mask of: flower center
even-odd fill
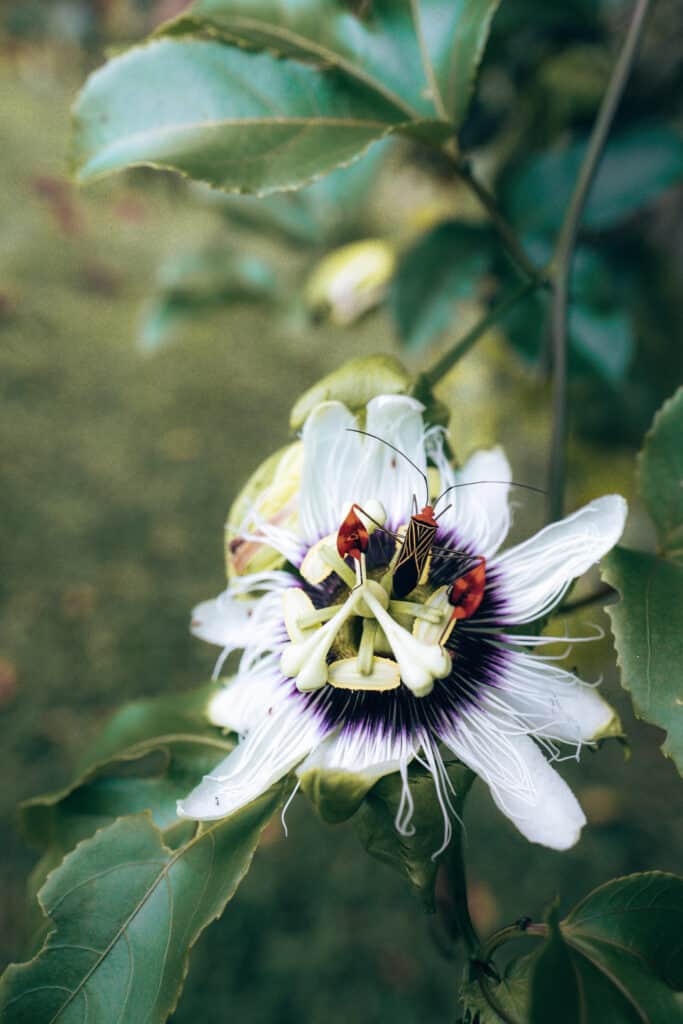
[[[424,580],[407,595],[399,600],[392,596],[396,566],[405,555],[401,536],[387,556],[386,544],[378,544],[379,557],[366,556],[368,544],[359,539],[355,525],[349,530],[347,517],[348,546],[352,548],[353,567],[340,553],[337,534],[327,536],[310,549],[300,568],[303,579],[320,594],[331,596],[317,609],[305,589],[298,587],[289,588],[283,595],[285,624],[290,637],[281,654],[281,670],[286,677],[294,678],[298,689],[303,692],[317,690],[327,685],[340,689],[363,691],[385,691],[404,686],[416,697],[424,697],[432,691],[435,680],[445,678],[451,671],[452,655],[445,645],[457,619],[451,599],[453,587],[441,586],[436,589]]]

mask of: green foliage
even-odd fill
[[[240,302],[269,303],[278,298],[277,279],[271,265],[252,255],[237,252],[235,246],[211,244],[194,251],[182,251],[161,265],[158,274],[156,295],[148,303],[140,329],[139,340],[143,350],[154,351],[173,337],[184,324],[214,309]]]
[[[195,836],[174,852],[164,845],[162,835],[147,815],[122,818],[79,845],[49,878],[39,894],[43,910],[55,925],[39,954],[27,964],[9,967],[0,986],[0,1012],[6,1024],[34,1024],[38,1021],[80,1022],[90,1013],[102,1024],[138,1024],[143,1020],[162,1023],[176,1005],[186,973],[189,951],[205,927],[221,913],[247,872],[262,831],[281,802],[281,787],[277,787],[235,815],[199,830]]]
[[[544,943],[534,952],[510,962],[499,982],[494,982],[489,973],[464,987],[465,1020],[470,1024],[498,1024],[500,1018],[482,993],[483,984],[494,1002],[517,1024],[602,1024],[675,1024],[683,1019],[683,1009],[678,994],[683,988],[683,878],[662,872],[648,872],[614,879],[591,892],[561,921],[555,902],[547,912]],[[536,924],[529,934],[534,937],[542,933]]]
[[[492,18],[501,0],[476,0],[472,2],[444,0],[383,0],[354,6],[335,0],[275,3],[271,0],[195,0],[186,13],[160,30],[169,34],[184,34],[210,29],[230,42],[337,69],[352,79],[368,85],[410,117],[429,115],[447,116],[457,127],[462,123]]]
[[[674,1024],[683,1020],[683,1010],[674,993],[683,989],[683,945],[683,879],[657,871],[613,880],[591,893],[560,923],[554,906],[548,916],[548,933],[543,948],[534,955],[530,981],[529,1024],[545,1024],[550,1020],[563,1024],[587,1024],[609,1020],[611,1024]]]
[[[615,548],[602,563],[602,578],[619,592],[622,601],[608,608],[621,674],[622,685],[631,693],[636,713],[641,717],[665,730],[668,735],[662,747],[665,754],[673,759],[683,775],[683,716],[681,712],[681,666],[683,662],[683,567],[649,553]]]
[[[377,182],[378,174],[389,152],[396,144],[395,140],[388,139],[374,144],[358,159],[295,191],[281,192],[261,197],[227,194],[199,186],[203,189],[204,198],[226,214],[233,222],[282,238],[287,242],[308,245],[335,244],[354,238],[363,232],[369,196]]]
[[[165,167],[229,191],[268,193],[279,189],[296,187],[356,157],[371,143],[396,130],[444,134],[435,122],[416,122],[413,129],[389,102],[366,86],[264,53],[252,54],[212,41],[185,39],[156,41],[115,58],[89,79],[75,106],[72,161],[81,183],[135,165]]]
[[[620,134],[615,133],[606,146],[582,219],[582,224],[589,228],[600,230],[613,227],[653,200],[660,192],[683,178],[683,137],[675,127],[664,124],[643,123],[633,126]],[[584,139],[575,142],[565,148],[540,154],[522,165],[504,178],[501,196],[503,205],[513,220],[531,232],[554,232],[559,230],[588,142]]]
[[[630,692],[638,715],[664,729],[668,735],[662,748],[683,775],[683,718],[680,700],[681,665],[683,661],[683,566],[680,561],[683,532],[683,503],[681,498],[683,418],[683,389],[679,389],[655,417],[640,458],[640,491],[659,533],[660,555],[617,548],[603,562],[603,578],[620,593],[621,602],[608,608],[621,672],[622,683]]]
[[[418,890],[427,909],[434,909],[434,888],[440,857],[435,855],[443,843],[444,817],[431,773],[417,767],[412,767],[409,774],[414,810],[411,822],[414,832],[409,835],[401,835],[396,828],[396,818],[401,803],[402,781],[398,773],[385,776],[370,791],[353,820],[365,849],[374,857],[386,863],[399,872]],[[447,766],[448,777],[453,787],[453,792],[450,796],[456,815],[461,816],[466,796],[474,779],[473,773],[463,765],[454,763]]]
[[[517,1024],[524,1024],[527,1019],[527,1011],[529,996],[529,957],[522,957],[511,961],[506,967],[499,981],[493,987],[489,981],[489,985],[493,990],[496,1004]],[[464,1024],[500,1024],[501,1018],[487,1000],[482,990],[479,979],[467,981],[463,986],[461,996],[465,1009]]]
[[[655,417],[652,427],[646,438],[640,458],[639,473],[640,492],[657,529],[660,548],[668,558],[679,559],[683,554],[683,386],[662,407]]]
[[[408,349],[423,349],[439,337],[454,321],[454,314],[460,301],[475,297],[487,266],[491,261],[491,234],[483,228],[447,220],[434,228],[403,254],[390,288],[389,306],[396,322],[399,337]]]
[[[635,345],[632,316],[628,307],[627,285],[621,265],[593,246],[586,244],[579,247],[575,254],[571,276],[572,299],[568,319],[570,371],[574,377],[594,375],[607,385],[616,385],[623,380],[633,360]],[[550,295],[537,291],[521,302],[506,315],[503,322],[509,340],[525,359],[535,364],[547,356]],[[528,240],[528,250],[540,266],[546,264],[552,253],[550,241],[536,235]],[[511,276],[508,271],[504,277],[507,287],[511,287]]]
[[[216,686],[212,684],[191,693],[130,703],[115,714],[100,736],[81,757],[81,775],[63,790],[27,801],[20,809],[21,826],[28,840],[44,852],[31,877],[31,889],[34,894],[50,872],[76,844],[119,817],[148,810],[156,826],[165,833],[165,841],[177,842],[194,824],[177,819],[176,804],[179,796],[191,790],[233,747],[233,741],[207,722],[206,705]]]

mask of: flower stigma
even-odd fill
[[[284,676],[295,679],[297,688],[302,692],[320,689],[327,684],[348,690],[393,689],[402,683],[417,697],[424,697],[432,691],[435,680],[445,678],[451,670],[451,653],[444,647],[456,621],[444,587],[421,586],[414,600],[391,600],[394,570],[403,542],[400,532],[393,557],[375,562],[371,577],[367,576],[367,555],[371,534],[379,528],[383,533],[385,514],[379,502],[368,502],[370,509],[352,505],[337,534],[325,537],[312,548],[301,567],[301,575],[314,586],[336,573],[339,583],[334,592],[335,604],[321,604],[317,609],[302,589],[293,587],[283,593],[284,618],[289,640],[282,652],[280,666]],[[339,590],[348,590],[345,599],[339,604]],[[376,651],[391,657],[378,657]],[[355,574],[348,562],[355,563]]]

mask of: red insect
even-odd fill
[[[361,556],[366,553],[369,543],[369,536],[368,531],[355,510],[363,511],[354,503],[339,529],[337,536],[337,550],[340,556],[344,558],[350,555],[356,561],[361,562]]]
[[[351,432],[373,438],[402,456],[421,476],[425,486],[426,502],[420,512],[414,496],[414,509],[403,537],[394,534],[376,521],[358,505],[354,504],[340,527],[337,538],[337,550],[342,558],[350,555],[361,564],[361,573],[364,577],[364,558],[369,542],[368,532],[355,510],[359,512],[401,543],[393,572],[392,597],[401,601],[417,586],[427,566],[431,551],[437,550],[449,555],[466,555],[479,561],[478,565],[453,583],[448,597],[455,610],[445,630],[448,634],[457,620],[470,617],[480,605],[484,593],[486,578],[485,559],[481,556],[472,556],[467,552],[449,548],[440,548],[434,545],[434,538],[438,528],[438,520],[450,506],[446,506],[437,516],[435,511],[439,503],[449,492],[458,488],[482,483],[511,485],[542,493],[540,489],[523,484],[511,484],[507,481],[470,481],[452,485],[445,489],[430,505],[429,484],[426,474],[403,452],[381,437],[359,429],[346,428]]]
[[[414,511],[409,520],[405,534],[402,538],[381,527],[386,532],[402,543],[394,566],[392,584],[392,597],[401,600],[411,593],[418,584],[428,563],[432,550],[441,550],[448,554],[467,554],[453,549],[440,549],[434,547],[434,538],[438,528],[438,520],[450,506],[446,506],[439,515],[435,515],[436,506],[448,492],[462,485],[457,484],[444,490],[437,498],[434,503],[430,505],[429,484],[426,474],[402,451],[380,437],[365,431],[348,428],[351,432],[359,433],[379,441],[399,454],[421,475],[425,486],[426,502],[420,512],[414,497]],[[353,510],[356,508],[370,519],[372,519],[360,506],[354,505],[339,531],[337,545],[340,555],[344,556],[342,550],[346,545],[346,540],[340,541],[341,534],[351,534],[357,519]],[[366,539],[364,552],[367,548],[367,531],[365,531]],[[352,554],[351,550],[347,548],[345,554]],[[349,522],[352,515],[355,521]]]
[[[478,556],[479,562],[474,568],[455,580],[448,593],[448,601],[453,607],[453,611],[438,642],[442,645],[446,643],[457,621],[468,619],[477,611],[483,599],[486,585],[486,559],[482,556]]]

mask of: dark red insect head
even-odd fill
[[[449,603],[453,606],[452,620],[462,620],[471,617],[479,607],[483,599],[486,581],[486,561],[482,556],[479,564],[463,576],[455,580],[448,594]]]
[[[428,505],[423,507],[421,512],[415,514],[411,517],[421,523],[423,523],[429,526],[437,527],[437,521],[434,515],[434,510],[432,506]]]
[[[358,561],[367,550],[369,542],[369,535],[367,529],[355,511],[359,507],[353,504],[346,517],[339,528],[337,536],[337,551],[342,558],[350,556]]]

